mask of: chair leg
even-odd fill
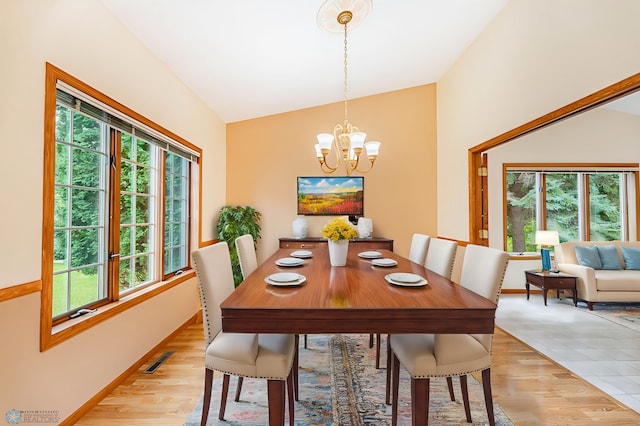
[[[493,405],[490,376],[490,367],[482,371],[482,378],[485,400],[487,411],[488,418],[490,426],[495,426],[495,421]]]
[[[423,378],[417,379],[411,378],[411,391],[412,421],[412,425],[418,426],[428,425],[429,403],[429,396],[430,378]]]
[[[454,393],[452,377],[450,376],[449,375],[446,379],[450,396],[451,401],[455,401],[455,397]]]
[[[224,374],[223,377],[223,381],[221,395],[220,405],[218,418],[220,419],[218,420],[224,420],[224,416],[226,408],[226,404],[229,386],[230,377],[229,374]]]
[[[385,401],[387,405],[391,404],[391,378],[392,360],[390,342],[390,335],[388,335],[386,345],[386,357],[387,355],[386,362],[386,388]]]
[[[392,374],[393,376],[391,381],[393,386],[392,393],[392,426],[397,426],[398,404],[399,378],[400,367],[400,363],[395,353],[392,353],[393,360],[391,361],[392,367]]]
[[[381,335],[379,332],[376,336],[376,362],[375,366],[377,370],[378,369],[380,368],[380,355],[381,355],[380,351],[381,343],[380,344],[381,339]]]
[[[235,397],[234,399],[237,403],[240,399],[241,391],[243,382],[243,378],[242,376],[238,376],[238,380],[237,383]]]
[[[292,369],[289,374],[287,378],[287,386],[288,404],[289,420],[290,426],[294,426],[294,411],[295,411],[293,395],[295,386],[294,383],[294,373]]]
[[[295,396],[294,397],[295,401],[299,401],[299,335],[295,334],[295,352],[292,369],[293,373],[293,388]],[[306,341],[306,334],[305,339]]]
[[[460,380],[461,390],[463,398],[463,403],[465,411],[466,419],[468,423],[472,423],[469,400],[468,392],[467,379],[467,375],[459,375]]]
[[[269,425],[284,425],[286,390],[285,392],[286,380],[267,379],[267,384],[269,415]]]
[[[205,426],[208,418],[210,402],[211,402],[211,397],[213,378],[214,374],[213,370],[205,368],[205,384],[203,402],[201,422],[201,426]]]

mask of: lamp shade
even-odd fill
[[[554,246],[560,244],[558,231],[538,230],[535,236],[535,244],[542,246]]]
[[[379,152],[379,150],[380,142],[376,141],[371,141],[364,144],[368,156],[377,156]]]
[[[334,135],[326,133],[322,133],[317,135],[318,144],[321,149],[325,149],[330,150],[334,139]]]

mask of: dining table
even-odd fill
[[[326,334],[468,333],[492,334],[494,330],[495,311],[497,307],[495,303],[440,275],[391,251],[385,250],[361,251],[350,246],[346,266],[331,266],[327,247],[305,250],[280,248],[255,269],[220,306],[223,332],[254,333]],[[269,425],[284,425],[285,381],[268,381]],[[419,424],[426,424],[427,419],[417,419]],[[418,401],[420,405],[429,401]]]

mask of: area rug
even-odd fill
[[[640,332],[640,304],[602,303],[598,303],[594,305],[593,310],[588,310],[588,308],[584,308],[586,312],[603,318],[623,326]]]
[[[369,335],[308,335],[308,349],[300,347],[299,398],[295,405],[295,425],[391,425],[391,407],[385,404],[386,369],[375,369],[375,350],[368,347]],[[240,403],[233,400],[236,380],[232,378],[224,421],[217,420],[221,382],[221,377],[216,374],[209,417],[207,425],[267,425],[268,412],[265,380],[244,380]],[[457,401],[450,401],[445,379],[431,379],[429,414],[429,423],[436,425],[467,425],[458,381],[454,380]],[[488,424],[481,385],[472,376],[468,376],[469,395],[474,426]],[[410,408],[410,384],[408,375],[401,369],[398,425],[411,425]],[[202,398],[186,421],[184,426],[196,426],[200,424],[202,405]],[[513,425],[509,419],[494,402],[496,425]]]

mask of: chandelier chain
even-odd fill
[[[354,172],[366,173],[372,169],[378,156],[380,143],[376,141],[365,142],[366,133],[362,132],[356,127],[351,125],[348,120],[348,23],[352,21],[353,12],[344,9],[337,15],[337,22],[343,26],[344,36],[344,77],[343,86],[344,108],[344,122],[334,125],[333,134],[327,133],[321,133],[317,135],[318,143],[314,146],[321,170],[326,173],[334,173],[343,166],[346,174],[350,176]],[[323,18],[326,11],[325,5],[331,5],[332,8],[344,0],[326,0],[321,10]],[[370,9],[372,0],[352,0],[356,3],[361,3]],[[327,163],[328,155],[335,153],[335,167]],[[369,161],[368,168],[364,163],[365,158]],[[366,10],[363,16],[369,13]],[[334,28],[338,30],[339,26]]]
[[[344,26],[344,88],[343,86],[344,94],[344,107],[345,123],[348,122],[347,99],[348,101],[348,88],[347,81],[348,77],[347,66],[347,24],[345,21]]]

